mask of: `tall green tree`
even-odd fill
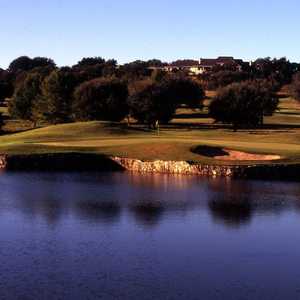
[[[44,80],[41,86],[41,91],[39,99],[35,103],[33,110],[33,118],[37,121],[45,121],[52,124],[62,123],[71,121],[71,110],[73,98],[73,93],[77,83],[76,77],[70,68],[63,68],[61,69],[57,69],[51,72]]]
[[[33,120],[33,108],[39,100],[41,95],[41,86],[44,79],[52,71],[52,67],[39,67],[41,68],[36,68],[22,75],[15,87],[14,93],[12,98],[10,99],[8,107],[10,114],[15,118],[20,119]]]

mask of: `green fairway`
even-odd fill
[[[280,109],[274,116],[266,118],[265,127],[261,129],[243,130],[234,133],[231,128],[213,124],[206,111],[194,111],[186,109],[180,109],[171,124],[161,128],[159,134],[144,127],[134,124],[128,128],[126,124],[113,124],[102,122],[90,122],[65,124],[45,127],[14,134],[5,135],[0,137],[0,152],[13,154],[20,153],[28,154],[33,153],[58,152],[90,152],[148,160],[185,160],[199,162],[223,164],[227,163],[194,153],[190,150],[199,145],[220,146],[228,149],[244,151],[250,153],[277,154],[283,158],[277,162],[285,161],[291,163],[300,162],[300,104],[289,98],[281,99]],[[232,161],[229,163],[247,163],[240,161]]]

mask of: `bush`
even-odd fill
[[[274,92],[272,88],[263,81],[256,80],[258,81],[247,81],[240,83],[235,83],[219,90],[218,90],[217,94],[211,103],[209,107],[210,114],[216,121],[233,125],[234,129],[241,127],[251,127],[263,124],[263,116],[268,115],[272,115],[278,105],[279,101],[277,96]]]
[[[74,116],[75,120],[86,121],[93,120],[121,121],[128,113],[128,103],[127,105],[128,92],[127,85],[117,79],[101,78],[85,82],[78,87],[75,92],[73,107]]]

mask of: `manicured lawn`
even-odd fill
[[[266,118],[265,127],[261,129],[245,130],[233,132],[229,126],[216,125],[207,115],[207,111],[194,111],[183,108],[178,110],[176,117],[170,125],[162,127],[159,134],[155,131],[151,131],[141,126],[134,124],[128,128],[125,124],[111,124],[103,122],[91,122],[55,125],[0,137],[0,153],[31,153],[54,152],[91,152],[149,160],[161,159],[166,160],[185,160],[224,164],[225,162],[193,153],[191,149],[199,145],[217,146],[254,153],[275,154],[282,156],[282,160],[291,163],[300,162],[300,105],[292,99],[286,98],[281,100],[280,109],[274,116]]]

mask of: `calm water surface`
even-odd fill
[[[154,175],[144,176],[121,173],[48,173],[6,173],[0,175],[0,299],[206,299],[300,299],[300,183],[252,181],[210,180],[195,177]]]

